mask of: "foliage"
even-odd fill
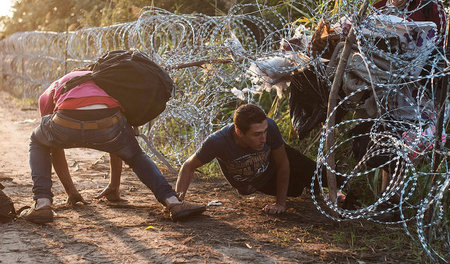
[[[139,17],[141,9],[146,6],[152,6],[160,8],[176,13],[202,13],[210,16],[219,15],[226,15],[230,8],[235,4],[242,4],[255,3],[255,0],[160,0],[84,0],[15,0],[13,6],[13,13],[12,17],[4,16],[0,18],[0,24],[3,28],[0,25],[0,37],[6,37],[15,32],[34,31],[53,31],[58,32],[71,31],[87,27],[105,26],[125,22],[134,21]],[[314,12],[309,8],[316,5],[317,0],[309,0],[294,5],[292,0],[258,0],[257,2],[263,4],[273,6],[291,22],[299,18],[304,17],[312,20]],[[268,17],[265,19],[272,19]]]

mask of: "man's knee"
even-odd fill
[[[124,155],[126,156],[118,155],[118,156],[128,165],[132,168],[141,163],[147,161],[145,160],[149,159],[148,155],[141,150],[140,151],[136,151],[136,152],[130,155]]]

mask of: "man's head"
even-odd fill
[[[237,108],[234,114],[233,120],[235,125],[235,131],[238,138],[240,144],[246,147],[256,150],[263,150],[266,141],[267,129],[268,125],[267,122],[266,115],[263,110],[259,107],[253,104],[247,104],[241,106]]]

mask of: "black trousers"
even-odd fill
[[[291,197],[296,197],[301,195],[305,187],[310,186],[313,175],[316,168],[316,162],[309,158],[304,155],[297,150],[290,146],[285,143],[285,147],[290,166],[290,173],[288,190],[287,195]],[[265,194],[276,196],[277,192],[277,178],[275,174],[270,181],[263,187],[257,190]],[[324,183],[326,185],[326,178],[323,179]]]

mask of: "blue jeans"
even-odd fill
[[[53,195],[51,191],[52,184],[51,177],[52,162],[51,161],[51,148],[69,148],[84,147],[107,152],[117,155],[131,167],[141,181],[152,191],[159,202],[163,204],[166,199],[177,194],[164,177],[158,168],[150,158],[143,152],[134,135],[134,131],[128,123],[125,117],[111,127],[106,129],[73,129],[62,126],[53,122],[50,115],[42,117],[41,124],[32,132],[29,153],[30,151],[30,160],[31,174],[33,182],[33,199],[44,198],[48,198],[52,200]],[[70,118],[59,113],[55,113],[64,119],[77,122],[77,120]]]

